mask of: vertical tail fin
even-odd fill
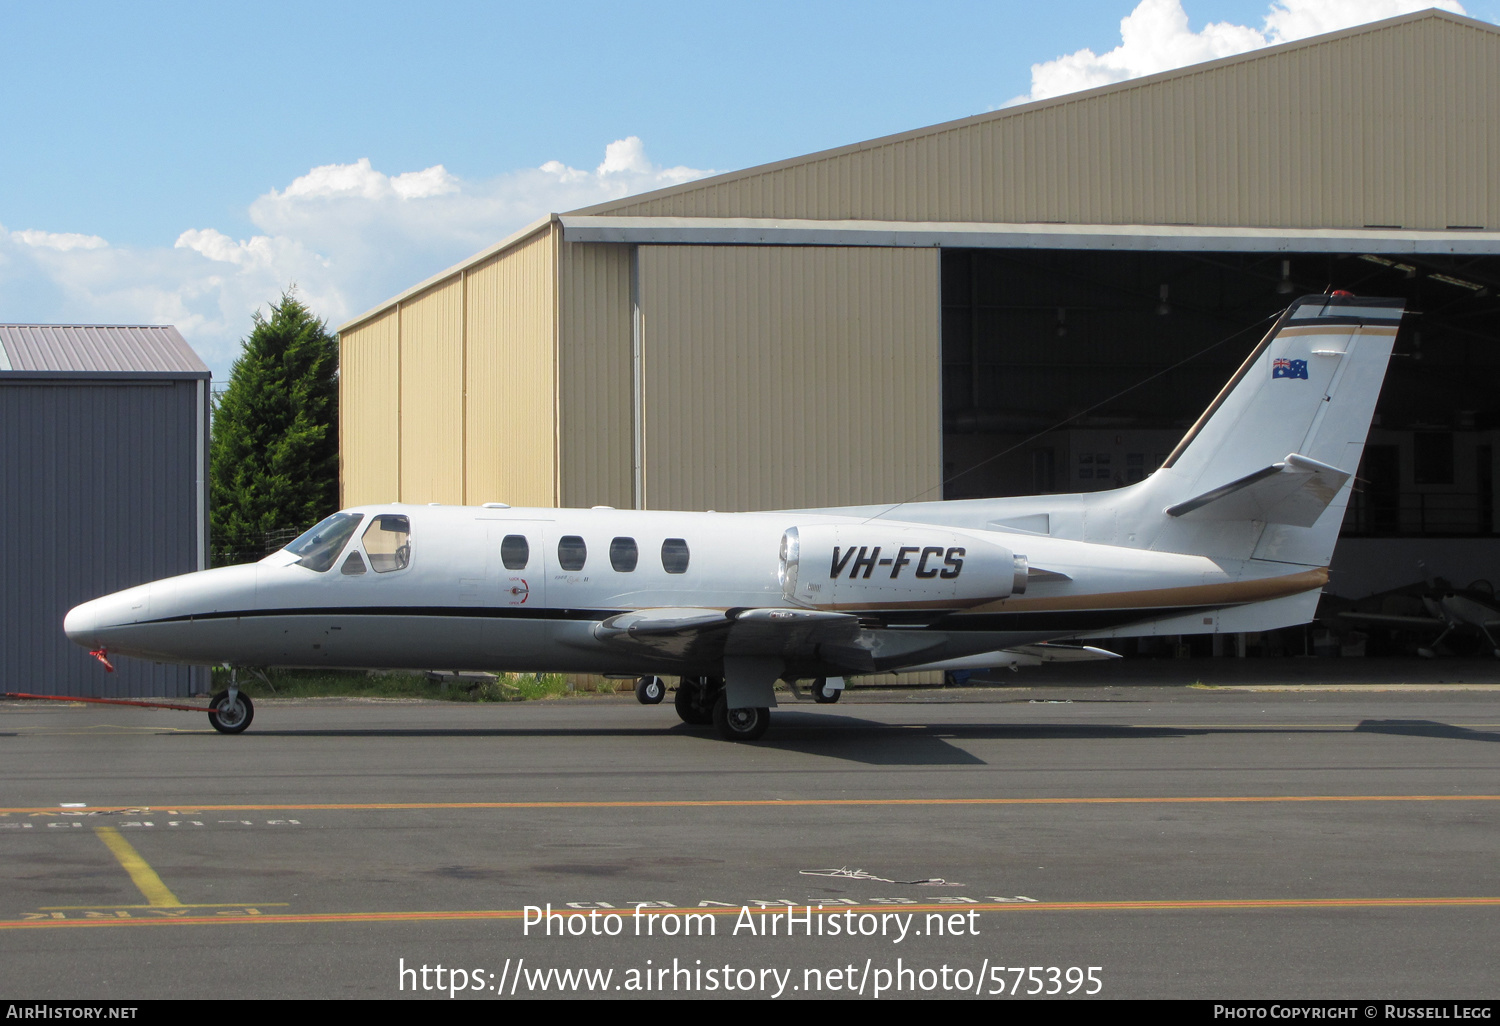
[[[1403,312],[1401,299],[1358,299],[1346,294],[1299,298],[1285,312],[1142,490],[1173,523],[1158,541],[1198,548],[1192,537],[1209,538],[1215,522],[1234,521],[1266,524],[1253,545],[1254,557],[1317,565],[1329,561],[1348,496],[1348,483],[1356,471]]]

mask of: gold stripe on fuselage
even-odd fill
[[[964,612],[977,613],[1138,608],[1207,607],[1233,606],[1291,596],[1323,587],[1328,581],[1328,569],[1324,567],[1272,578],[1158,589],[1092,594],[1008,598],[969,608]]]

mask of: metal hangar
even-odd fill
[[[1371,591],[1415,577],[1417,555],[1453,563],[1452,576],[1500,574],[1493,485],[1500,418],[1500,176],[1500,28],[1464,17],[1430,10],[1195,66],[739,171],[544,219],[342,325],[342,500],[706,509],[784,508],[1110,488],[1150,473],[1290,297],[1331,287],[1405,298],[1420,315],[1403,331],[1346,527],[1349,587]]]

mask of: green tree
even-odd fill
[[[214,414],[210,452],[212,550],[216,565],[258,558],[269,532],[309,527],[338,508],[337,337],[288,291],[272,308],[269,319],[256,312],[253,326]]]

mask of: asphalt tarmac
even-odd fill
[[[837,705],[783,704],[763,742],[737,745],[679,723],[669,703],[645,708],[624,697],[481,705],[343,700],[263,701],[247,734],[220,737],[197,714],[97,706],[0,703],[0,996],[7,998],[305,997],[509,1000],[524,997],[1022,997],[1357,998],[1496,998],[1500,911],[1500,686],[1342,685],[1335,691],[1278,682],[1274,691],[1134,685],[856,692]]]

